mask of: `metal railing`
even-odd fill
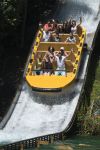
[[[67,70],[62,69],[64,70],[60,70],[56,69],[58,70],[50,69],[36,69],[31,72],[35,75],[39,75],[47,73],[49,73],[49,75],[53,74],[56,75],[63,75],[64,72],[66,76],[67,73]]]
[[[6,145],[0,147],[0,150],[22,150],[26,149],[39,147],[41,144],[45,144],[43,145],[47,144],[52,143],[56,141],[62,140],[63,138],[63,134],[61,133],[57,133],[59,134],[55,134],[43,136],[35,138],[24,140],[19,142],[13,143]]]

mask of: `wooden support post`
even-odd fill
[[[51,140],[51,144],[55,143],[54,142],[54,138],[53,135],[50,136]]]
[[[62,140],[64,140],[64,136],[62,132]]]
[[[39,146],[42,145],[48,145],[50,143],[47,141],[38,140],[37,143],[37,148],[41,147]]]
[[[20,146],[20,150],[24,150],[24,145],[22,143]]]
[[[40,146],[40,143],[38,139],[37,141],[37,148],[41,147]]]

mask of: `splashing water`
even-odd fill
[[[80,17],[82,17],[83,23],[82,23],[85,28],[86,26],[87,32],[87,33],[91,33],[95,32],[96,29],[99,21],[100,19],[100,0],[84,0],[86,1],[80,0],[63,0],[60,2],[62,2],[61,6],[60,6],[55,14],[55,18],[59,20],[65,21],[67,19],[72,18],[77,20],[78,21]]]
[[[60,132],[64,130],[69,124],[74,113],[78,102],[83,83],[81,82],[79,83],[81,84],[75,84],[75,86],[73,89],[73,91],[77,89],[77,93],[75,94],[73,99],[70,100],[66,95],[68,94],[64,93],[60,93],[62,94],[61,98],[57,99],[59,102],[51,105],[47,104],[46,103],[45,101],[52,100],[50,95],[50,99],[49,100],[49,95],[44,99],[44,103],[40,101],[41,99],[40,93],[33,95],[33,98],[30,93],[31,93],[30,88],[27,88],[27,85],[23,87],[23,91],[22,91],[15,109],[10,119],[4,129],[0,131],[0,142],[4,143],[5,142],[9,143],[18,141],[35,137],[44,135],[49,134]],[[81,78],[83,82],[83,80],[85,73],[87,61],[89,56],[87,55],[86,59],[84,62],[86,63],[84,66],[83,71],[81,74]],[[60,101],[62,98],[63,104],[62,102],[60,103]],[[56,101],[56,97],[55,98],[54,102]]]

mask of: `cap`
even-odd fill
[[[60,50],[64,50],[64,47],[61,47]]]
[[[53,18],[52,20],[53,24],[55,21]]]
[[[50,50],[53,50],[53,47],[50,47]]]

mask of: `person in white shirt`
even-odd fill
[[[70,55],[71,51],[70,51],[69,55],[65,50],[64,47],[61,47],[58,53],[55,53],[54,57],[55,55],[55,59],[57,66],[57,68],[55,72],[55,75],[64,75],[65,76],[67,74],[65,64],[66,58]]]
[[[74,43],[76,43],[76,39],[73,34],[72,32],[71,32],[69,37],[67,38],[65,42]]]
[[[55,75],[64,75],[62,76],[66,75],[65,62],[65,60],[67,56],[62,55],[61,52],[61,51],[55,56],[55,60],[57,64],[57,68],[55,72]]]
[[[77,28],[76,21],[74,20],[72,20],[71,31],[73,34],[77,34]]]
[[[42,41],[47,42],[49,41],[50,36],[50,32],[48,30],[44,30],[46,31],[43,31],[43,36]]]

